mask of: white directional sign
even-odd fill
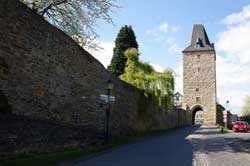
[[[109,96],[108,98],[108,95],[101,94],[100,97],[100,99],[106,102],[113,102],[115,101],[115,97],[113,96]],[[109,98],[109,101],[108,100]]]

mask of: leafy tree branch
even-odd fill
[[[114,10],[120,7],[114,4],[116,0],[19,0],[24,3],[39,14],[41,15],[48,21],[55,26],[63,31],[71,37],[82,46],[85,48],[94,49],[99,48],[96,40],[98,37],[98,35],[94,29],[97,25],[97,20],[103,20],[109,23],[113,24],[113,21],[110,15]]]

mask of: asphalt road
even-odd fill
[[[195,126],[192,127],[187,127],[173,131],[168,132],[168,133],[163,135],[150,137],[138,142],[126,145],[112,151],[87,160],[83,159],[83,161],[77,161],[73,166],[192,166],[192,146],[190,142],[185,138],[199,127]]]
[[[193,148],[193,165],[196,166],[250,166],[250,133],[237,133],[229,132],[225,134],[220,133],[215,127],[203,126],[187,137],[191,141]]]
[[[72,164],[72,166],[193,166],[250,166],[250,133],[231,133],[223,134],[218,131],[218,129],[213,126],[191,126],[169,132],[163,135],[151,137],[135,143],[129,144],[105,153],[93,157],[80,159]]]

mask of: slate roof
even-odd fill
[[[175,96],[179,96],[183,97],[183,95],[177,91],[174,95]]]
[[[194,24],[192,33],[190,45],[182,51],[185,52],[187,52],[192,51],[190,52],[197,51],[214,51],[214,45],[210,43],[210,42],[204,27],[202,24]]]

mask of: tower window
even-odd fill
[[[198,70],[199,73],[201,70],[201,68],[199,66],[197,70]]]
[[[199,88],[196,88],[196,92],[199,92]]]
[[[203,43],[202,39],[198,37],[196,40],[196,47],[203,47],[204,46]]]
[[[196,103],[200,103],[200,97],[196,97]]]

